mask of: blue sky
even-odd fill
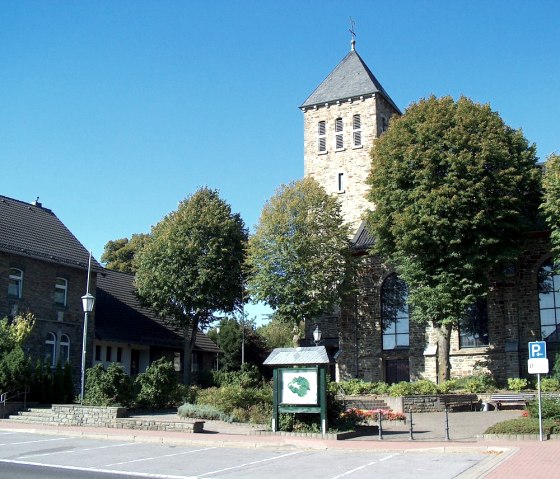
[[[256,223],[263,205],[279,185],[301,177],[303,173],[303,121],[298,107],[350,50],[349,17],[354,18],[358,52],[402,111],[412,102],[430,95],[467,96],[498,111],[510,126],[522,129],[542,160],[560,149],[560,3],[555,0],[433,1],[315,0],[146,1],[52,1],[0,0],[0,163],[3,172],[0,194],[30,202],[38,196],[45,207],[52,209],[84,245],[99,259],[107,241],[147,231],[201,185],[216,188],[251,229]]]

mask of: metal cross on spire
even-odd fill
[[[351,50],[353,51],[355,50],[355,46],[356,40],[355,41],[356,34],[354,30],[355,26],[355,22],[350,16],[350,27],[349,32],[350,32],[352,36],[351,45]]]

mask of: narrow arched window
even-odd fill
[[[405,282],[395,274],[391,274],[384,281],[381,288],[381,301],[382,339],[384,350],[390,350],[409,347],[409,312],[407,300],[408,296],[408,288]]]
[[[70,348],[70,339],[68,335],[66,334],[62,334],[60,339],[59,352],[59,357],[60,361],[65,362],[69,362]]]
[[[489,344],[488,323],[488,309],[486,299],[483,298],[478,300],[469,307],[462,318],[459,323],[459,344],[460,348],[482,347]]]
[[[355,114],[354,116],[353,114],[353,145],[354,147],[358,147],[362,146],[362,136],[361,117],[359,114]]]
[[[54,301],[56,305],[61,306],[66,306],[67,300],[67,295],[68,283],[66,279],[61,277],[57,277],[55,281]]]
[[[560,277],[557,266],[553,264],[552,260],[547,260],[539,269],[537,276],[537,282],[539,299],[540,319],[540,327],[541,339],[547,341],[560,341]]]
[[[326,122],[324,121],[319,121],[318,124],[317,139],[318,151],[319,153],[323,153],[327,151],[326,144],[327,146],[326,139]]]
[[[344,148],[343,129],[343,122],[342,118],[337,118],[335,121],[335,146],[336,150],[340,150]]]
[[[23,271],[19,269],[14,268],[10,268],[9,272],[8,295],[13,298],[21,299],[22,297],[23,275]]]
[[[56,364],[56,334],[52,332],[48,332],[44,343],[45,349],[45,362],[53,368]]]

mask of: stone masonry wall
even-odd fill
[[[101,407],[74,405],[52,405],[52,421],[60,425],[75,426],[115,427],[117,418],[127,417],[128,413],[126,408],[114,407]]]

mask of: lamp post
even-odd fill
[[[85,295],[81,297],[83,310],[84,310],[83,338],[82,347],[81,370],[81,385],[80,402],[83,404],[85,387],[85,366],[87,342],[87,336],[88,314],[92,312],[95,300],[94,296],[89,293],[89,284],[91,264],[91,253],[90,251],[88,266],[86,293]]]
[[[314,341],[316,346],[318,346],[321,340],[322,333],[317,324],[314,331],[313,330],[313,335]]]

